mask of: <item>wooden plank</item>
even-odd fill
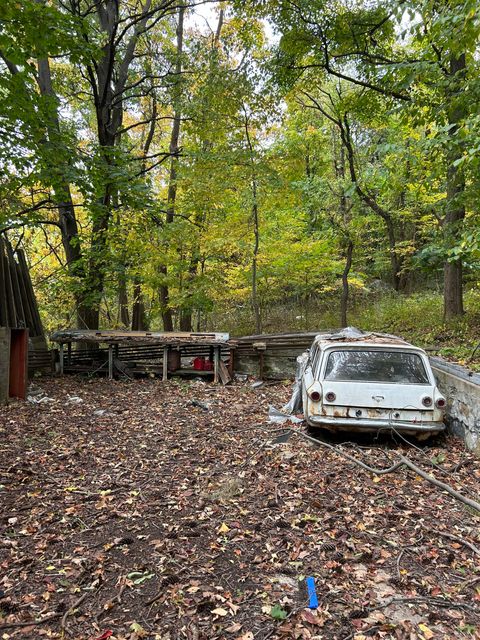
[[[214,347],[214,355],[213,359],[214,363],[214,381],[213,379],[214,384],[218,384],[219,378],[219,371],[220,355],[220,351],[218,347]]]
[[[163,349],[163,363],[162,380],[165,381],[168,379],[168,356],[169,348],[166,344]]]
[[[16,317],[16,322],[15,326],[19,328],[23,328],[27,327],[25,317],[25,313],[23,307],[22,298],[20,288],[20,283],[18,279],[18,275],[17,266],[12,248],[10,242],[6,241],[6,246],[9,265],[10,277],[12,285],[13,297],[15,303]]]
[[[35,325],[29,298],[27,290],[25,284],[22,270],[19,264],[15,262],[15,270],[17,275],[17,279],[24,317],[25,326],[28,327],[30,332],[35,336]]]
[[[7,298],[6,299],[5,263],[4,246],[4,242],[0,236],[0,327],[7,327],[9,323],[8,321]]]
[[[9,381],[10,359],[10,329],[4,327],[0,327],[0,404],[8,403],[9,393]]]
[[[32,313],[34,320],[34,327],[31,328],[35,330],[35,336],[44,336],[44,331],[32,283],[29,270],[23,250],[19,249],[17,253],[19,264],[22,270],[25,285],[32,309]]]
[[[15,306],[15,302],[11,277],[8,255],[6,252],[6,245],[3,241],[3,246],[5,251],[4,256],[4,265],[5,283],[5,287],[6,293],[5,298],[8,316],[7,322],[7,326],[12,327],[17,327],[17,315]]]
[[[108,378],[113,381],[113,347],[114,346],[110,345],[108,351]]]
[[[226,365],[225,364],[221,359],[219,362],[218,372],[219,370],[219,376],[222,383],[224,385],[228,384],[232,379]]]

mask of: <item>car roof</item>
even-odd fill
[[[357,348],[388,347],[396,350],[401,349],[405,349],[418,351],[425,353],[421,348],[416,347],[399,337],[387,334],[373,332],[367,333],[349,326],[348,328],[336,333],[332,333],[318,334],[314,340],[314,344],[323,349],[330,348],[353,348]]]

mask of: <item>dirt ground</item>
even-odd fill
[[[124,382],[66,377],[36,380],[36,402],[16,402],[0,410],[0,484],[2,531],[0,538],[0,638],[69,638],[74,640],[209,639],[261,640],[284,638],[358,640],[369,638],[480,638],[480,518],[474,511],[406,469],[380,477],[363,470],[334,451],[315,446],[295,435],[281,443],[281,427],[267,423],[268,404],[281,406],[290,393],[287,385],[266,385],[254,390],[249,383],[217,388],[199,381],[163,383],[155,380]],[[396,442],[369,440],[338,443],[339,448],[372,465],[387,467],[401,452],[462,493],[478,501],[480,494],[480,460],[464,450],[462,442],[449,438],[415,448]],[[306,576],[314,577],[320,607],[310,611],[305,586]]]

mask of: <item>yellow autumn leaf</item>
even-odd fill
[[[375,475],[372,482],[377,483],[381,481],[381,477],[376,475]]]
[[[433,638],[434,634],[431,629],[426,626],[426,625],[422,623],[418,625],[420,626],[419,627],[423,634],[423,635],[426,639],[427,640],[431,640],[429,639]]]
[[[228,615],[228,611],[224,609],[219,607],[210,612],[214,614],[223,617],[227,615]]]
[[[224,523],[223,522],[218,531],[218,533],[226,533],[230,530],[228,526]]]

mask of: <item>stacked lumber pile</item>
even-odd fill
[[[148,345],[120,344],[115,354],[116,360],[126,364],[130,375],[161,374],[163,370],[163,345],[153,343]],[[108,358],[108,347],[101,346],[95,349],[89,349],[73,350],[65,355],[64,372],[69,373],[91,373],[97,368],[99,373],[106,373],[106,365]],[[192,360],[198,357],[210,358],[210,346],[190,344],[177,347],[182,361],[182,367],[186,368],[189,373],[193,373],[198,376],[207,375],[207,373],[190,369],[185,364],[184,359]],[[230,347],[221,345],[221,354],[223,360],[228,361],[230,357]],[[212,374],[211,370],[208,375]]]
[[[37,370],[46,370],[51,368],[51,358],[46,343],[42,324],[25,256],[23,250],[18,249],[14,252],[11,245],[5,237],[0,236],[0,326],[15,329],[29,329],[29,369],[31,374]]]
[[[295,374],[297,356],[310,347],[315,336],[325,331],[318,331],[314,332],[267,334],[253,335],[237,338],[237,346],[235,354],[235,372],[243,374],[253,375],[262,378],[275,379],[279,380],[293,378]]]

